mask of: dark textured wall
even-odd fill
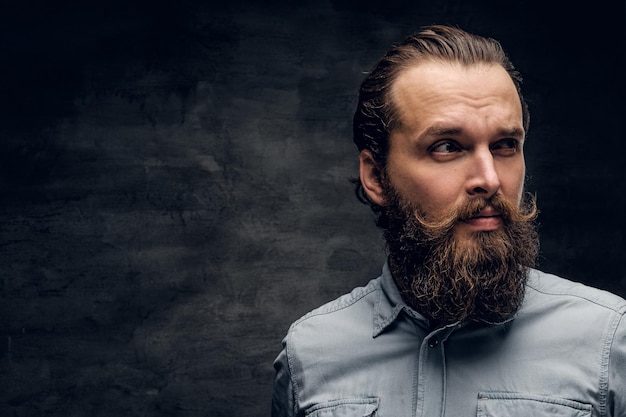
[[[15,2],[1,12],[0,194],[0,416],[268,416],[274,360],[288,324],[310,309],[376,277],[383,262],[383,245],[368,209],[356,202],[348,179],[356,173],[356,152],[351,143],[350,122],[361,76],[389,46],[424,24],[450,23],[500,40],[525,76],[525,89],[533,117],[527,149],[530,191],[536,191],[541,209],[542,269],[626,295],[625,239],[624,64],[625,16],[624,1],[600,1],[553,11],[538,1],[444,1],[364,2],[333,0],[265,4],[235,1],[228,2],[148,1]]]

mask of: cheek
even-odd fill
[[[501,183],[502,193],[508,198],[515,201],[519,204],[521,200],[523,192],[524,186],[525,171],[524,166],[516,169],[508,170],[504,176],[501,176]]]
[[[456,176],[449,173],[445,175],[439,175],[435,171],[431,170],[427,172],[414,172],[410,175],[405,175],[397,176],[394,185],[402,197],[426,211],[445,211],[457,203],[460,195],[462,195],[463,185]]]

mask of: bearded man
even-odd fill
[[[391,49],[363,81],[354,120],[354,140],[359,150],[360,172],[356,184],[358,196],[374,210],[389,251],[381,276],[306,315],[291,325],[277,360],[271,416],[385,416],[626,416],[626,301],[615,295],[534,270],[539,243],[534,221],[537,213],[534,197],[524,192],[525,164],[523,149],[530,116],[520,90],[521,78],[497,41],[445,26],[428,26]]]

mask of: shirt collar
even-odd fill
[[[373,325],[373,337],[380,335],[389,325],[395,321],[403,310],[421,326],[428,330],[429,324],[429,320],[409,307],[403,300],[399,291],[393,279],[387,261],[383,267],[380,282],[381,291],[378,291],[374,310]]]

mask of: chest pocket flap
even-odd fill
[[[487,392],[485,393],[480,393],[478,398],[477,417],[515,417],[538,416],[563,417],[590,417],[592,412],[592,405],[562,398],[523,394],[519,393]]]
[[[375,417],[379,402],[379,399],[374,397],[369,397],[365,398],[356,398],[342,399],[319,404],[316,405],[307,410],[305,415],[308,417]]]

